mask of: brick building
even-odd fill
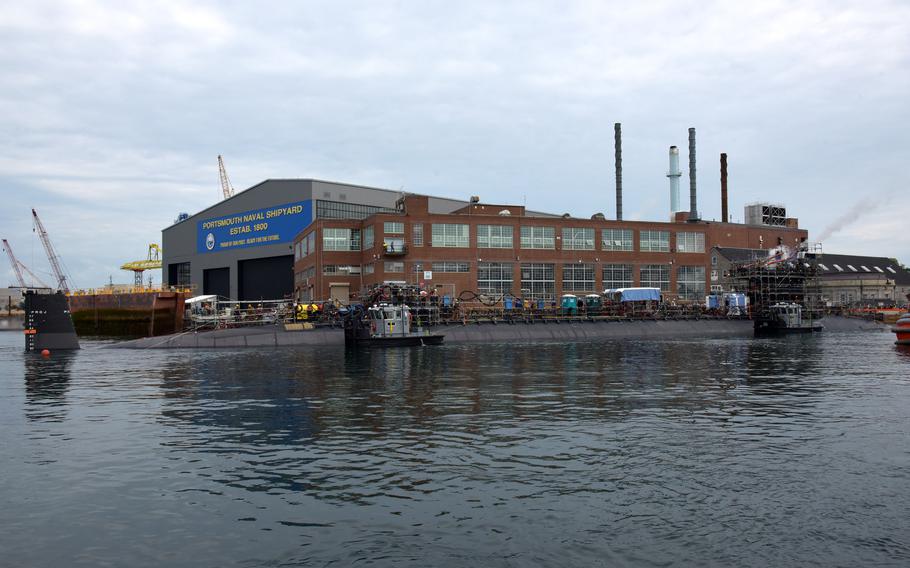
[[[439,293],[456,297],[465,290],[497,295],[507,293],[524,298],[553,301],[564,293],[584,294],[600,292],[607,288],[646,286],[660,287],[665,296],[700,302],[718,277],[713,247],[768,249],[781,244],[793,246],[807,238],[807,231],[791,226],[748,225],[703,221],[688,223],[681,214],[675,222],[614,221],[597,214],[589,219],[529,212],[522,206],[473,203],[446,213],[430,212],[428,196],[408,195],[400,199],[394,211],[377,212],[362,219],[315,219],[294,240],[294,291],[300,300],[334,299],[345,303],[369,285],[387,282],[402,282],[435,288]]]

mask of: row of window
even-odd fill
[[[520,268],[521,291],[512,288],[515,284],[514,265],[510,263],[480,262],[477,268],[477,288],[479,292],[490,294],[510,293],[537,299],[554,299],[556,291],[555,263],[521,263]],[[562,265],[562,292],[567,293],[595,293],[600,291],[595,280],[596,265],[592,263],[575,263]],[[677,266],[676,293],[680,298],[699,301],[705,296],[705,266]],[[605,289],[633,287],[634,266],[629,264],[604,264],[602,268],[601,288]],[[649,264],[639,266],[639,286],[659,288],[662,292],[670,292],[670,265]],[[471,270],[468,262],[435,262],[430,264],[414,263],[413,272],[420,274],[425,270],[431,270],[435,273],[466,273]],[[327,276],[373,274],[375,269],[373,263],[362,266],[334,265],[323,265],[323,274]],[[386,261],[383,266],[385,273],[405,273],[405,263],[401,261]]]
[[[470,226],[466,224],[431,224],[431,243],[432,247],[466,248],[470,246]],[[477,225],[477,248],[509,249],[514,248],[513,227],[509,225]],[[323,251],[342,251],[361,250],[361,229],[325,228],[323,232]],[[556,250],[556,231],[555,227],[533,226],[520,226],[520,249]],[[562,229],[562,250],[596,250],[595,228],[569,227]],[[633,251],[633,231],[629,229],[602,229],[600,251]],[[639,235],[639,250],[643,252],[670,252],[670,231],[640,230]],[[676,237],[676,251],[682,253],[705,253],[705,234],[695,232],[677,232]],[[384,222],[383,227],[384,235],[404,235],[404,222]],[[362,243],[364,249],[373,248],[375,241],[374,226],[364,227]],[[423,246],[423,224],[415,224],[412,228],[412,246]]]

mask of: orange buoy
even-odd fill
[[[50,356],[50,352],[48,349],[44,349],[40,352],[43,357],[47,357]]]

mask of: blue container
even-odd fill
[[[448,295],[444,295],[442,299],[443,301],[443,306],[447,307],[451,306],[451,299]]]
[[[577,297],[570,295],[564,295],[561,299],[561,308],[568,310],[573,310],[577,309],[578,305],[578,301]]]
[[[512,298],[505,298],[504,300],[504,304],[505,310],[512,310],[513,308],[513,302]]]
[[[545,309],[546,305],[545,300],[541,299],[539,299],[537,303],[537,307],[540,311],[541,310]]]

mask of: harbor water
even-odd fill
[[[910,351],[894,346],[892,333],[831,333],[763,339],[619,340],[598,343],[466,345],[345,352],[343,347],[226,350],[123,351],[89,341],[80,352],[43,357],[23,354],[21,333],[0,333],[0,438],[4,468],[0,483],[0,548],[3,566],[748,566],[909,566],[910,558]]]

